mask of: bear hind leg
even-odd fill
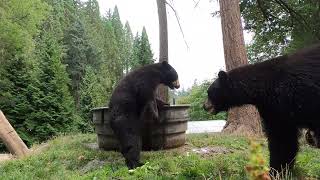
[[[128,119],[127,117],[123,116],[117,118],[113,121],[111,121],[111,127],[120,143],[120,148],[121,152],[125,159],[127,167],[130,169],[134,169],[135,168],[143,165],[140,161],[140,155],[142,143],[141,142],[140,128],[139,123],[133,123],[137,121],[130,121],[133,119]]]

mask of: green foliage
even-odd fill
[[[112,33],[111,37],[113,38],[113,46],[115,46],[114,50],[115,50],[113,58],[110,62],[113,62],[112,66],[115,77],[115,82],[119,81],[123,76],[124,72],[124,66],[126,57],[124,57],[125,53],[124,52],[124,31],[123,26],[121,22],[119,12],[117,6],[115,6],[114,10],[111,16],[105,23],[108,23],[110,29],[109,28],[109,33]],[[111,25],[112,27],[111,29],[110,27]]]
[[[13,126],[20,135],[22,139],[26,141],[27,144],[30,144],[32,142],[32,138],[28,134],[28,127],[25,126],[26,120],[29,116],[34,110],[30,101],[33,95],[29,90],[32,89],[34,82],[28,69],[26,62],[22,59],[12,59],[9,63],[4,65],[5,74],[3,74],[1,81],[2,83],[0,94],[1,99],[0,104],[1,109],[5,114],[8,119]],[[12,68],[13,65],[16,68]]]
[[[147,33],[145,28],[143,28],[141,35],[141,36],[137,33],[134,39],[133,44],[133,51],[132,55],[131,68],[134,69],[142,66],[145,65],[154,63],[153,54],[151,50],[151,46],[149,42]]]
[[[286,52],[290,52],[320,40],[320,34],[318,30],[320,27],[320,23],[318,19],[320,18],[320,1],[303,1],[291,0],[285,1],[281,0],[277,1],[263,1],[259,0],[255,1],[249,0],[241,0],[241,13],[244,19],[245,27],[248,30],[254,33],[253,42],[248,48],[249,61],[252,63],[268,59],[271,57],[277,56]]]
[[[38,68],[36,74],[37,81],[35,87],[29,91],[33,93],[30,101],[35,112],[30,113],[24,126],[28,128],[28,133],[35,141],[40,142],[45,140],[60,133],[69,132],[78,128],[76,127],[78,118],[75,112],[75,106],[69,91],[68,86],[70,81],[65,67],[62,63],[62,49],[52,33],[45,28],[41,34],[38,42],[36,54],[39,59],[38,63]]]
[[[80,92],[80,84],[82,80],[85,75],[85,70],[86,66],[95,67],[99,67],[99,62],[97,62],[96,53],[93,47],[91,47],[90,43],[87,38],[85,32],[84,26],[80,20],[77,20],[71,24],[64,37],[64,41],[66,46],[68,47],[64,61],[68,65],[67,68],[68,73],[72,81],[71,88],[72,88],[73,96],[78,107],[80,103],[79,90]]]
[[[89,131],[93,131],[93,129],[90,122],[91,122],[91,111],[94,107],[98,107],[105,106],[105,88],[103,82],[101,82],[101,78],[97,75],[93,68],[89,67],[87,67],[85,73],[85,77],[84,77],[80,87],[80,104],[81,114],[84,119],[85,123],[81,124],[81,125],[80,129],[85,132]]]
[[[31,1],[23,0],[0,0],[0,107],[24,141],[29,145],[35,142],[41,142],[59,134],[78,131],[87,132],[92,130],[90,110],[94,107],[105,106],[115,85],[131,68],[133,47],[133,38],[129,23],[123,26],[117,6],[113,11],[109,11],[106,17],[101,17],[97,0],[80,1],[68,0],[35,0]],[[144,49],[140,56],[150,58],[150,48],[145,30],[143,34]]]
[[[249,177],[249,179],[255,180],[266,179],[270,178],[268,174],[269,173],[269,169],[262,151],[262,148],[263,144],[261,143],[259,143],[253,140],[251,140],[250,143],[250,154],[249,161],[246,166],[246,171]]]
[[[236,180],[241,179],[248,179],[247,175],[244,168],[248,162],[251,154],[248,150],[249,140],[244,137],[240,137],[220,135],[207,134],[187,135],[187,143],[184,147],[161,151],[156,151],[142,152],[142,161],[149,162],[144,166],[137,169],[133,172],[129,172],[120,153],[112,151],[105,151],[95,150],[87,147],[87,145],[96,142],[96,135],[92,134],[76,135],[60,137],[48,142],[45,146],[39,145],[32,147],[42,149],[41,152],[22,159],[0,163],[0,179],[103,179],[232,179]],[[320,177],[319,166],[319,150],[310,147],[302,146],[300,155],[297,158],[297,169],[299,175],[292,176],[295,179],[317,179]],[[193,149],[202,147],[222,147],[230,151],[224,154],[213,152],[206,155],[202,155],[194,152]],[[268,152],[265,139],[258,140],[263,142],[262,153],[264,159],[268,158]]]
[[[218,120],[225,120],[227,115],[227,113],[226,112],[222,112],[215,115],[213,115],[207,112],[203,109],[203,104],[205,101],[207,97],[207,90],[211,83],[208,81],[204,81],[203,83],[199,84],[199,85],[195,83],[189,91],[189,93],[183,93],[186,95],[180,96],[179,96],[177,100],[177,104],[190,104],[191,106],[189,112],[191,120],[211,120],[209,119]]]
[[[13,126],[27,144],[32,143],[32,137],[28,134],[29,128],[25,126],[27,118],[29,118],[30,113],[35,112],[30,100],[34,94],[32,91],[36,81],[34,78],[34,71],[30,70],[35,62],[33,53],[35,44],[33,38],[37,33],[37,28],[42,22],[46,16],[47,4],[37,0],[32,2],[24,0],[20,1],[16,0],[10,1],[0,1],[0,7],[1,11],[0,18],[0,63],[2,64],[0,68],[0,108],[5,114]]]
[[[8,1],[2,0],[0,2],[0,60],[1,64],[6,63],[11,59],[16,58],[22,58],[26,61],[28,57],[30,57],[34,47],[34,44],[32,40],[33,36],[37,34],[37,27],[42,21],[45,17],[48,6],[40,0],[29,1],[27,0],[12,0]]]
[[[124,51],[125,55],[124,63],[125,73],[127,74],[129,72],[131,59],[132,58],[133,48],[133,35],[131,29],[131,28],[128,21],[127,21],[124,28]]]

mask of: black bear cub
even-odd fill
[[[210,112],[215,113],[228,110],[229,108],[246,104],[252,104],[256,106],[262,118],[264,127],[268,140],[268,145],[270,153],[270,161],[271,173],[282,172],[283,168],[292,168],[294,164],[296,155],[298,151],[298,143],[299,129],[304,128],[317,130],[320,126],[319,112],[320,104],[320,43],[307,48],[300,50],[295,53],[278,57],[257,64],[243,66],[232,70],[228,72],[220,71],[217,78],[211,85],[208,90],[208,99],[204,105],[205,109]]]
[[[133,169],[142,165],[140,162],[141,140],[142,129],[144,124],[143,119],[141,119],[142,114],[147,111],[152,113],[153,119],[158,119],[158,106],[164,105],[165,103],[155,98],[155,92],[158,85],[163,84],[173,89],[179,87],[178,75],[175,69],[166,61],[144,66],[131,72],[122,79],[114,90],[109,103],[111,117],[110,122],[111,127],[120,143],[120,149],[123,156],[129,169]]]

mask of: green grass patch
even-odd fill
[[[141,157],[143,162],[147,162],[146,166],[140,167],[130,174],[124,163],[124,160],[119,152],[94,150],[87,147],[87,144],[96,142],[96,136],[92,134],[82,134],[78,135],[74,135],[58,137],[48,142],[47,147],[41,152],[19,160],[14,160],[0,163],[0,179],[69,179],[160,179],[236,179],[247,179],[245,167],[248,162],[249,152],[249,140],[243,137],[208,134],[188,135],[187,140],[187,144],[183,147],[168,150],[158,151],[143,152]],[[296,176],[303,177],[320,178],[320,150],[303,146],[297,160]],[[230,151],[226,153],[217,153],[199,154],[194,152],[193,149],[202,147],[222,147]],[[259,139],[264,145],[262,149],[264,155],[267,159],[268,153],[265,139]]]

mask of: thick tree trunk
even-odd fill
[[[157,0],[158,11],[159,27],[159,37],[160,43],[159,50],[160,48],[159,58],[159,62],[166,61],[168,61],[168,32],[167,23],[166,4],[166,0]],[[169,98],[168,97],[168,88],[163,85],[160,85],[157,90],[158,98],[165,102],[168,102]]]
[[[18,156],[18,157],[22,157],[28,154],[29,150],[25,144],[21,139],[9,122],[1,111],[0,112],[0,138],[4,143],[10,152],[11,153]]]
[[[222,25],[223,41],[225,58],[226,68],[227,71],[242,65],[248,64],[247,56],[244,42],[243,31],[241,23],[239,1],[237,0],[219,0],[220,6],[221,23]],[[262,131],[260,117],[258,112],[254,106],[250,105],[246,105],[241,107],[235,108],[229,110],[228,115],[227,123],[222,132],[241,135],[258,136],[262,136]]]

